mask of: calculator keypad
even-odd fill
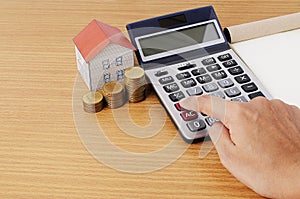
[[[176,67],[175,72],[173,66],[168,71],[168,68],[160,71],[154,72],[154,76],[159,82],[163,92],[158,94],[162,97],[162,95],[168,95],[168,100],[163,103],[168,107],[171,106],[172,117],[181,130],[187,131],[195,135],[200,132],[203,132],[208,127],[219,121],[207,115],[193,111],[183,109],[178,102],[185,97],[205,94],[222,98],[228,100],[240,102],[246,102],[258,96],[265,96],[257,84],[253,80],[251,75],[249,76],[250,71],[245,70],[243,63],[230,51],[227,53],[219,53],[215,56],[211,56],[201,59],[197,59],[190,63]],[[168,104],[173,102],[173,107]],[[200,133],[199,137],[205,136]]]

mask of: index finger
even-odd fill
[[[230,123],[230,118],[234,113],[234,109],[236,105],[236,102],[232,102],[227,100],[222,99],[218,97],[206,95],[204,96],[192,96],[188,98],[186,98],[181,101],[180,100],[180,105],[184,108],[188,110],[193,110],[199,112],[201,112],[219,120],[228,128]]]

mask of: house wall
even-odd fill
[[[116,44],[110,44],[96,56],[89,62],[90,66],[91,74],[91,84],[92,90],[97,90],[102,89],[103,86],[105,82],[105,78],[104,77],[109,75],[109,79],[110,81],[114,81],[123,80],[122,76],[122,72],[124,75],[124,69],[125,69],[134,65],[133,51],[124,47],[120,46]],[[122,57],[122,61],[121,64],[117,64],[120,63],[116,59],[120,57]],[[108,62],[109,66],[107,64]]]
[[[90,78],[89,73],[89,67],[88,62],[87,64],[79,51],[75,45],[76,58],[77,66],[78,70],[89,90],[91,90]]]

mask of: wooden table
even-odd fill
[[[132,121],[129,125],[121,113],[106,109],[94,116],[81,113],[81,105],[75,98],[87,90],[77,73],[72,38],[94,18],[117,27],[125,32],[125,25],[131,22],[173,12],[213,4],[223,27],[296,12],[300,10],[300,0],[278,0],[274,1],[258,0],[243,1],[239,0],[216,1],[176,0],[171,1],[147,0],[90,0],[86,1],[34,0],[0,0],[0,88],[1,94],[0,103],[1,107],[0,124],[0,198],[241,198],[261,198],[258,195],[238,181],[221,165],[216,150],[212,149],[205,158],[199,158],[201,143],[190,145],[177,138],[177,131],[152,91],[144,102],[127,105],[127,114]],[[87,146],[84,140],[84,132],[78,132],[78,115],[85,119],[96,121],[112,144],[128,154],[147,154],[164,149],[172,140],[176,143],[169,152],[185,149],[171,164],[164,165],[163,156],[152,162],[142,164],[138,158],[121,171],[106,162],[102,163],[101,158],[109,156],[115,165],[128,165],[128,161],[109,151],[104,146],[108,140],[95,138],[92,146]],[[159,132],[150,138],[136,138],[127,134],[117,123],[123,124],[129,129],[134,125],[146,129],[148,124]],[[92,151],[100,147],[103,151]],[[150,171],[153,164],[157,165]]]

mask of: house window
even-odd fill
[[[122,56],[118,57],[116,59],[116,66],[118,66],[122,65]]]
[[[105,59],[107,60],[103,60],[102,63],[103,69],[109,69],[110,66],[109,59]]]
[[[110,82],[110,73],[106,73],[108,74],[104,74],[104,81],[105,83]]]
[[[120,70],[118,70],[117,73],[117,80],[123,80],[124,78],[124,69]]]

